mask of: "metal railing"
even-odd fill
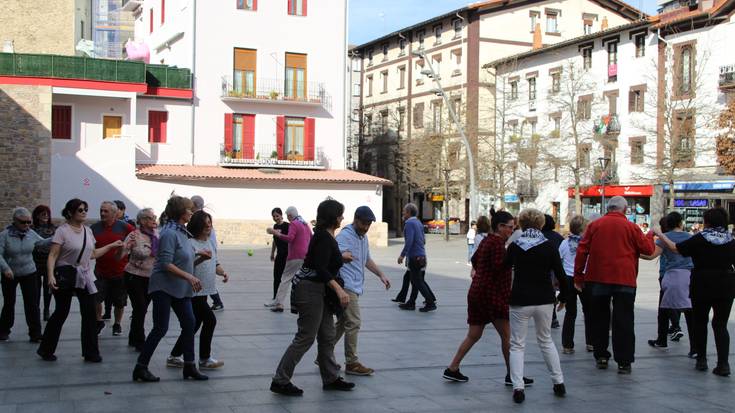
[[[232,148],[226,151],[226,144],[220,144],[220,164],[230,166],[272,166],[320,168],[325,167],[323,152],[323,148],[319,147],[304,147],[297,150],[286,151],[282,148],[279,152],[278,145],[270,144],[252,145],[248,147]]]
[[[255,84],[248,83],[243,79],[242,83],[236,85],[233,81],[233,75],[227,75],[222,77],[222,98],[256,99],[266,101],[282,101],[301,103],[318,104],[331,111],[332,106],[332,97],[326,91],[325,84],[318,82],[289,81],[282,79],[257,78]]]

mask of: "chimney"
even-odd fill
[[[542,48],[542,39],[541,28],[540,23],[536,23],[536,24],[533,35],[533,45],[532,47],[534,50]]]
[[[608,21],[606,16],[604,16],[601,23],[601,31],[608,29]]]

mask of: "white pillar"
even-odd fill
[[[130,99],[129,133],[133,139],[134,143],[138,141],[136,134],[137,132],[137,94],[133,94]]]

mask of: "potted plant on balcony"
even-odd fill
[[[275,90],[272,90],[269,95],[271,100],[275,100],[278,99],[279,95],[279,92]]]
[[[554,139],[559,138],[560,136],[560,131],[558,130],[552,130],[549,134],[549,138]]]

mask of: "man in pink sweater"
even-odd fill
[[[284,312],[284,303],[287,296],[292,279],[295,273],[299,271],[304,261],[312,234],[311,230],[308,224],[299,214],[295,207],[291,206],[286,209],[286,216],[290,223],[288,234],[281,234],[280,230],[276,230],[268,227],[267,232],[288,243],[288,253],[284,270],[280,284],[278,288],[275,300],[264,305],[270,307],[272,312]]]

